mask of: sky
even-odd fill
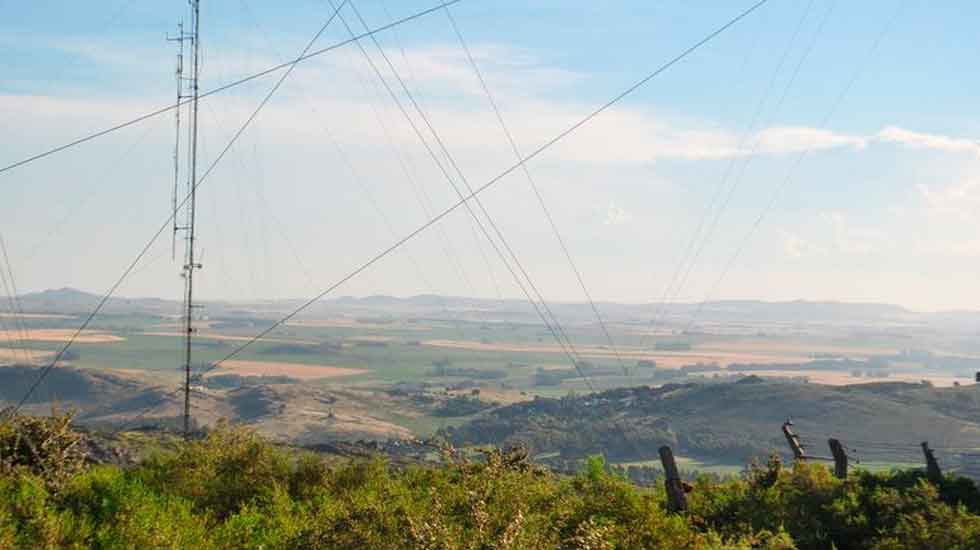
[[[980,194],[976,54],[980,5],[972,2],[772,0],[622,100],[481,193],[481,205],[458,209],[334,291],[331,295],[416,294],[522,297],[513,275],[523,268],[547,300],[584,301],[584,294],[534,191],[535,185],[589,291],[596,300],[630,302],[744,299],[890,302],[921,310],[979,309],[980,238],[975,234]],[[749,7],[750,1],[461,1],[448,8],[488,87],[485,91],[443,9],[376,35],[301,62],[198,188],[198,296],[206,300],[306,298],[316,295],[457,201],[456,189],[477,188],[514,166],[518,159],[487,98],[487,90],[522,156],[540,147]],[[174,102],[176,45],[165,38],[189,18],[185,0],[76,2],[1,2],[0,167]],[[20,292],[69,286],[99,293],[107,291],[171,214],[175,129],[173,111],[0,174],[0,230]],[[202,0],[202,89],[209,90],[296,57],[334,11],[329,1]],[[209,167],[278,79],[281,71],[200,100],[200,166]],[[166,228],[117,291],[122,296],[180,297],[180,247]],[[319,49],[438,4],[437,0],[357,0],[347,3],[313,47]],[[509,247],[522,266],[502,263]]]

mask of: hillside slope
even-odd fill
[[[386,412],[414,413],[405,401],[368,391],[328,390],[292,381],[261,383],[257,379],[240,385],[224,388],[194,387],[193,418],[202,426],[214,425],[221,418],[255,427],[260,433],[280,441],[304,445],[340,440],[406,438],[412,435],[408,430],[379,415],[378,403],[384,399]],[[116,428],[135,428],[143,426],[178,427],[183,401],[178,386],[163,386],[117,372],[62,366],[51,370],[23,408],[23,412],[39,415],[51,414],[52,410],[72,410],[77,412],[76,420],[83,424]],[[0,408],[16,404],[39,375],[40,368],[27,366],[0,367]]]
[[[779,427],[791,417],[797,432],[811,445],[813,455],[826,455],[826,438],[837,437],[856,450],[863,459],[893,461],[897,458],[915,458],[918,443],[925,440],[948,447],[980,448],[980,425],[976,423],[980,393],[974,388],[933,389],[911,384],[864,385],[836,387],[811,384],[791,384],[750,377],[735,383],[666,385],[660,388],[639,387],[557,399],[540,399],[503,407],[443,433],[456,444],[527,444],[534,453],[561,453],[562,457],[575,458],[601,453],[616,460],[643,460],[655,458],[659,445],[672,445],[678,453],[689,456],[736,462],[787,448]]]

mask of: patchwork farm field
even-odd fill
[[[212,304],[196,323],[193,370],[206,374],[195,382],[196,419],[206,424],[226,417],[249,423],[273,437],[308,443],[340,438],[424,437],[464,429],[495,411],[535,402],[537,398],[558,400],[640,386],[656,388],[694,384],[726,386],[743,379],[763,379],[806,389],[833,386],[878,388],[902,381],[912,388],[972,386],[974,371],[980,370],[980,353],[966,330],[957,335],[921,326],[895,328],[895,323],[775,321],[771,318],[705,323],[696,330],[684,330],[685,323],[669,319],[650,331],[650,321],[621,312],[607,321],[612,346],[593,317],[571,306],[556,305],[568,342],[557,342],[549,329],[513,302],[497,308],[468,301],[448,311],[399,299],[349,300],[343,304],[330,303],[269,330],[293,306]],[[181,405],[175,394],[182,378],[183,339],[171,303],[152,307],[120,306],[93,320],[58,363],[62,370],[105,374],[111,378],[68,381],[46,394],[59,403],[79,384],[110,393],[73,402],[94,419],[117,424],[138,420],[147,413],[161,421],[178,417]],[[84,314],[47,307],[19,318],[19,331],[7,331],[7,342],[0,341],[0,363],[40,366],[50,361],[83,322]],[[704,435],[719,418],[704,418],[690,447],[708,455],[678,453],[682,468],[726,475],[736,473],[742,457],[730,461],[722,451],[709,451],[714,437],[724,446],[727,434]],[[783,418],[796,415],[789,404],[768,421],[753,441],[757,451],[766,448]],[[637,468],[655,465],[657,458],[643,451],[633,459],[612,461]],[[963,405],[980,409],[976,395],[955,394]],[[943,436],[973,443],[973,435],[948,432]],[[652,438],[680,436],[648,427]],[[628,445],[618,450],[625,457],[634,455]],[[889,457],[881,456],[876,467],[887,467]],[[574,441],[585,450],[594,443]]]
[[[215,372],[245,375],[283,375],[333,386],[411,383],[450,385],[469,380],[489,392],[523,392],[524,396],[560,394],[564,392],[639,384],[658,384],[681,375],[724,376],[733,374],[732,365],[751,365],[757,375],[837,385],[881,381],[928,381],[943,386],[972,383],[970,370],[937,369],[916,361],[895,364],[888,369],[863,368],[842,361],[840,369],[810,369],[806,363],[824,357],[860,362],[895,356],[909,345],[908,336],[815,325],[802,330],[769,322],[734,333],[722,330],[682,334],[668,330],[645,331],[636,323],[609,323],[613,346],[593,322],[567,322],[565,326],[575,363],[543,324],[519,316],[476,311],[448,317],[432,311],[392,310],[383,306],[294,318],[244,349],[237,349],[270,326],[278,312],[239,308],[234,313],[200,319],[195,337],[195,361],[200,369],[234,353],[234,360],[220,364]],[[182,338],[174,317],[137,310],[98,317],[89,329],[78,335],[65,361],[82,368],[148,371],[178,379]],[[21,321],[26,327],[15,342],[0,350],[0,361],[22,361],[28,349],[36,362],[48,360],[78,328],[80,316],[50,312],[27,313]]]

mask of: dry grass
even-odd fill
[[[182,329],[183,325],[180,321],[175,321],[173,322],[160,323],[151,325],[160,329],[178,330]],[[211,321],[201,320],[194,320],[194,326],[198,329],[210,328],[215,323]]]
[[[812,383],[835,386],[888,382],[897,382],[918,383],[924,380],[929,380],[935,387],[952,387],[956,381],[963,385],[972,385],[975,381],[966,377],[957,377],[949,375],[938,375],[907,373],[893,373],[887,377],[854,377],[848,372],[804,370],[775,370],[769,371],[761,370],[759,371],[748,371],[744,373],[766,377],[781,378],[794,378],[805,377]]]
[[[388,437],[409,438],[413,437],[412,432],[407,428],[364,414],[356,414],[345,412],[334,412],[334,416],[330,421],[331,430],[343,433],[361,433],[372,434],[379,437]],[[310,416],[323,418],[323,413],[306,409],[305,413]]]
[[[719,351],[808,356],[817,353],[850,356],[893,355],[900,350],[893,348],[815,343],[816,344],[775,339],[771,340],[753,339],[749,340],[735,340],[705,344],[697,349],[703,351]]]
[[[36,329],[29,330],[19,338],[31,341],[56,342],[66,342],[75,334],[75,329]],[[105,332],[95,331],[83,331],[75,339],[75,343],[82,344],[110,343],[123,342],[125,338]]]
[[[252,340],[252,336],[246,336],[228,335],[210,332],[195,333],[194,338],[231,341],[247,341]],[[294,344],[317,345],[319,342],[308,340],[289,339],[277,338],[262,338],[262,342],[283,343]],[[181,337],[185,336],[181,332],[158,331],[147,331],[142,335],[151,336],[174,337]]]
[[[323,319],[292,320],[285,323],[285,326],[289,326],[315,328],[352,328],[378,330],[389,330],[393,329],[402,330],[427,330],[429,327],[398,322],[388,323],[381,323],[361,322],[353,318],[343,317]]]
[[[231,360],[223,363],[219,369],[213,372],[214,375],[231,373],[248,376],[274,375],[285,376],[305,380],[340,377],[361,374],[368,371],[364,369],[318,365],[265,361]]]
[[[394,338],[385,336],[369,335],[362,336],[358,336],[345,339],[345,342],[357,343],[360,342],[381,342],[385,343],[389,342],[393,342],[396,340]]]
[[[618,356],[625,360],[634,361],[642,359],[651,359],[657,362],[658,367],[669,368],[676,368],[700,362],[707,363],[715,362],[723,366],[729,363],[781,363],[802,362],[808,360],[806,356],[791,354],[768,354],[718,350],[714,352],[698,350],[688,351],[659,351],[625,347],[618,347]],[[427,346],[443,348],[487,352],[532,353],[545,353],[564,354],[557,345],[540,343],[536,344],[521,344],[500,342],[486,343],[473,341],[451,340],[428,340],[421,343]],[[609,348],[598,346],[576,346],[576,350],[581,357],[596,359],[616,359],[617,354]]]
[[[522,396],[521,390],[515,389],[508,390],[492,387],[485,388],[480,388],[480,398],[484,401],[494,401],[504,405],[508,405],[520,402],[532,400],[533,398],[525,392]],[[470,390],[461,390],[456,392],[451,392],[455,395],[468,395]]]
[[[71,315],[57,314],[26,313],[20,313],[14,314],[7,312],[0,312],[0,318],[11,318],[34,319],[72,319],[75,317]]]
[[[555,344],[538,343],[534,344],[498,342],[482,342],[466,340],[445,340],[437,339],[423,341],[422,345],[432,347],[487,352],[532,353],[547,353],[564,354],[561,348]],[[615,357],[615,353],[610,349],[598,346],[576,346],[576,350],[581,356],[600,357]],[[625,357],[645,358],[651,355],[651,352],[636,349],[624,348],[619,348],[620,356]]]
[[[39,362],[42,358],[46,360],[53,356],[53,352],[47,351],[42,351],[19,348],[12,348],[14,349],[3,347],[5,348],[0,348],[0,361],[8,361],[19,362],[24,360],[25,356],[31,358],[33,362]]]
[[[567,363],[561,364],[548,364],[539,366],[540,369],[546,371],[569,370],[574,368],[573,366]]]

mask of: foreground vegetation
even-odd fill
[[[0,425],[0,548],[422,548],[443,549],[510,548],[717,548],[820,549],[980,548],[980,494],[970,480],[947,478],[936,487],[916,472],[859,473],[843,481],[835,479],[824,466],[783,466],[778,459],[750,467],[739,479],[697,481],[688,496],[690,508],[686,514],[667,514],[662,490],[639,488],[607,470],[601,458],[593,458],[578,475],[562,478],[528,463],[521,452],[488,451],[482,461],[468,462],[447,451],[445,465],[395,468],[380,459],[328,463],[323,457],[276,447],[247,429],[223,426],[197,441],[180,444],[128,468],[88,464],[65,417],[38,419],[19,417]]]

